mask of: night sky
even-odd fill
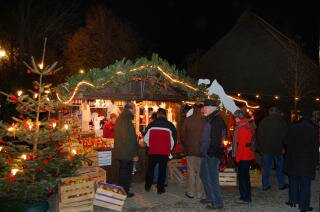
[[[214,1],[189,1],[167,0],[151,1],[133,0],[100,0],[99,2],[105,3],[113,10],[116,15],[130,23],[133,27],[140,35],[144,41],[152,51],[159,53],[161,57],[168,59],[171,63],[181,64],[186,56],[197,51],[203,53],[206,51],[229,31],[236,23],[240,15],[246,10],[250,10],[262,17],[286,35],[303,45],[304,51],[311,57],[316,60],[318,55],[319,31],[318,3],[314,0],[306,1],[290,1],[286,0],[276,1],[271,0],[253,1],[238,0]]]

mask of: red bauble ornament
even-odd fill
[[[11,193],[12,191],[12,189],[8,189],[7,188],[6,193]]]
[[[46,158],[49,160],[50,160],[54,157],[50,155]]]
[[[47,164],[48,162],[48,160],[47,159],[43,159],[42,162],[43,164]]]
[[[13,162],[13,158],[9,158],[7,159],[8,163],[12,163]]]
[[[21,113],[19,116],[20,119],[23,119],[23,115]]]
[[[23,169],[27,169],[28,167],[28,165],[26,164],[24,164],[22,165]]]
[[[24,106],[23,109],[24,111],[28,111],[28,107],[26,106]]]
[[[64,110],[64,113],[68,113],[68,110]]]
[[[31,70],[29,69],[27,69],[26,73],[29,74],[31,74]]]
[[[40,88],[39,85],[34,85],[34,89],[38,90]]]
[[[54,191],[52,190],[54,189],[48,189],[47,193],[48,191],[47,195],[48,193],[48,196],[52,195]]]
[[[49,134],[49,140],[52,141],[54,137],[55,136],[51,134],[50,136]]]
[[[48,130],[53,130],[53,126],[51,125],[50,124],[48,128],[50,129]]]
[[[58,153],[62,155],[63,153],[64,155],[64,151],[61,149],[57,151],[59,152]]]
[[[56,172],[55,176],[57,177],[61,175],[61,173],[60,172]]]
[[[46,112],[46,109],[41,109],[41,112]]]
[[[35,153],[33,156],[33,159],[37,159],[38,157],[37,153],[36,155]]]
[[[62,146],[62,142],[58,141],[57,144],[58,146]]]
[[[26,160],[29,161],[32,159],[30,155],[27,155]]]
[[[43,172],[43,168],[41,167],[39,167],[38,170],[38,172]]]
[[[54,72],[50,71],[49,70],[48,75],[52,75],[53,73]]]
[[[58,112],[61,113],[64,111],[61,109],[59,109]]]
[[[12,94],[9,98],[9,100],[13,101],[15,103],[19,103],[19,101],[17,97],[13,95]]]
[[[0,143],[3,143],[3,139],[1,137],[0,139]]]
[[[13,174],[11,174],[8,176],[8,180],[11,182],[14,182],[15,180],[15,178]]]

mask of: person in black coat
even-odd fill
[[[298,204],[301,211],[311,211],[314,209],[310,207],[311,187],[311,182],[315,177],[316,173],[317,159],[318,144],[317,139],[317,132],[316,127],[311,121],[305,113],[304,113],[301,119],[297,122],[293,123],[289,129],[288,134],[286,140],[287,152],[285,162],[285,171],[289,178],[289,200],[286,204],[294,207]]]

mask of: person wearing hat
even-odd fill
[[[298,204],[301,211],[311,211],[314,209],[310,207],[311,189],[311,181],[315,178],[316,174],[317,158],[317,152],[319,147],[318,140],[317,142],[318,136],[317,127],[311,121],[308,115],[309,115],[307,111],[302,111],[302,118],[298,121],[292,124],[289,129],[285,142],[287,148],[287,152],[285,160],[285,172],[289,177],[289,201],[285,203],[292,207],[296,207],[296,204]]]
[[[204,105],[203,112],[206,117],[206,121],[202,133],[200,143],[200,154],[201,158],[200,169],[200,177],[202,181],[206,195],[206,199],[199,200],[203,204],[208,204],[205,208],[211,210],[222,209],[223,207],[223,201],[221,193],[221,189],[219,183],[220,159],[223,154],[223,141],[226,135],[226,127],[224,121],[219,112],[218,107],[217,101],[208,99],[204,101]]]
[[[249,126],[249,121],[244,111],[240,110],[236,110],[234,113],[236,124],[234,132],[234,138],[233,142],[235,142],[236,147],[235,157],[236,155],[236,161],[238,165],[237,173],[238,177],[238,185],[240,193],[240,199],[235,202],[237,203],[244,204],[248,204],[251,200],[251,190],[249,170],[251,163],[254,158],[254,153],[251,149],[253,133],[250,124]]]

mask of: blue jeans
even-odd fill
[[[299,204],[300,210],[302,211],[307,209],[310,207],[311,187],[311,180],[309,177],[295,176],[289,176],[289,201],[290,203]]]
[[[219,158],[206,156],[207,157],[201,157],[200,172],[200,177],[202,181],[206,195],[207,200],[212,202],[215,206],[223,206],[223,202],[219,182],[219,168],[220,162]]]
[[[283,171],[284,167],[284,158],[282,154],[278,155],[273,155],[263,154],[262,157],[262,166],[263,170],[262,175],[262,185],[263,189],[267,188],[269,185],[270,187],[269,180],[273,160],[275,161],[276,171],[277,172],[278,186],[280,188],[284,187],[286,183],[286,177]]]
[[[251,163],[251,161],[249,160],[241,160],[238,165],[238,178],[240,195],[240,199],[245,201],[250,202],[251,200],[251,190],[250,179],[249,170]]]
[[[155,166],[154,170],[154,174],[153,183],[156,184],[157,184],[159,172],[159,164],[158,162]],[[168,185],[168,182],[169,170],[167,165],[166,170],[166,174],[165,178],[164,185]]]

